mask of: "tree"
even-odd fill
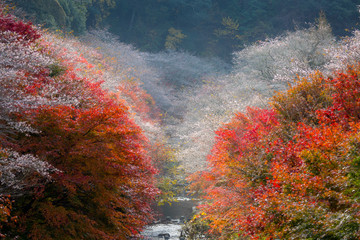
[[[157,171],[152,167],[147,140],[142,131],[129,116],[128,108],[123,100],[101,88],[101,71],[97,69],[78,53],[46,40],[63,39],[36,29],[29,23],[25,23],[10,15],[3,13],[0,18],[2,53],[6,58],[2,58],[0,83],[2,87],[1,112],[5,113],[1,119],[2,132],[0,137],[1,185],[2,194],[11,194],[11,196],[1,196],[1,231],[5,237],[27,239],[123,239],[135,236],[152,217],[150,205],[159,191],[154,186],[153,176]],[[17,216],[18,224],[11,222],[11,216]]]
[[[115,7],[115,0],[51,0],[47,1],[41,0],[29,0],[31,1],[18,0],[14,1],[17,7],[24,9],[29,17],[35,20],[37,23],[42,24],[47,28],[54,30],[62,30],[68,32],[73,32],[78,35],[84,34],[86,30],[97,27],[103,24],[104,19],[108,16],[111,9]]]
[[[145,140],[140,131],[126,116],[126,109],[121,103],[99,106],[88,109],[77,109],[73,107],[44,107],[31,112],[28,120],[42,133],[20,139],[19,147],[24,151],[33,151],[33,154],[45,159],[62,171],[57,174],[53,175],[54,181],[45,186],[36,198],[25,196],[17,200],[31,206],[27,212],[19,213],[21,225],[26,229],[25,234],[32,239],[37,239],[46,236],[50,239],[61,239],[65,237],[73,239],[85,238],[94,239],[102,239],[108,237],[120,239],[136,234],[144,224],[151,220],[151,200],[157,192],[152,186],[152,177],[155,170],[151,167],[149,158],[146,154],[143,141]]]
[[[360,67],[351,65],[346,72],[337,72],[325,79],[319,73],[300,79],[296,86],[274,96],[271,109],[247,109],[246,114],[238,113],[232,120],[217,131],[217,138],[211,154],[208,158],[210,165],[208,170],[193,176],[193,189],[200,189],[206,202],[199,207],[198,219],[209,222],[210,230],[221,236],[217,239],[226,239],[248,237],[252,239],[266,238],[297,239],[358,239],[360,232],[360,223],[357,185],[358,187],[358,148],[359,122],[357,102],[358,82],[358,74]]]

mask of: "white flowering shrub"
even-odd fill
[[[329,61],[326,65],[328,72],[342,70],[346,69],[348,65],[352,65],[356,64],[360,62],[360,30],[354,30],[353,35],[344,38],[336,45],[330,47],[326,49],[326,53],[329,57]]]
[[[200,170],[206,165],[206,157],[209,153],[215,137],[214,132],[224,123],[229,121],[236,111],[244,111],[246,106],[254,106],[267,107],[268,98],[272,96],[275,91],[286,89],[289,83],[293,83],[297,77],[304,77],[316,70],[324,71],[330,57],[325,50],[336,45],[335,39],[331,33],[331,28],[321,17],[317,25],[309,28],[288,33],[284,36],[262,42],[258,42],[239,51],[234,53],[233,68],[230,73],[223,72],[223,74],[205,76],[203,85],[186,97],[186,111],[182,121],[173,127],[177,135],[177,143],[179,147],[178,157],[189,172]]]
[[[50,174],[59,171],[46,162],[41,160],[34,156],[30,154],[19,154],[18,152],[7,149],[0,149],[0,190],[2,194],[6,195],[8,194],[14,196],[23,194],[34,187],[42,185],[51,180]]]
[[[334,36],[332,35],[331,28],[323,17],[320,17],[317,24],[306,29],[289,32],[284,36],[273,39],[269,39],[263,42],[259,42],[245,48],[244,50],[234,53],[234,65],[236,73],[243,73],[247,76],[256,81],[262,81],[272,83],[276,82],[283,83],[292,83],[294,78],[306,76],[316,70],[323,70],[325,65],[328,61],[328,57],[326,53],[326,49],[336,44]]]

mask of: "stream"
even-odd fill
[[[181,233],[184,222],[191,219],[194,213],[195,207],[198,203],[198,200],[194,200],[187,198],[177,198],[177,201],[170,204],[166,203],[163,205],[154,207],[155,211],[159,214],[157,220],[154,224],[147,226],[141,234],[142,238],[148,240],[157,240],[162,239],[177,240],[181,239]]]

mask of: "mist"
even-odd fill
[[[331,56],[327,54],[328,49],[336,47],[336,40],[326,19],[322,18],[317,23],[296,31],[285,33],[281,36],[252,44],[239,51],[234,52],[231,65],[220,58],[210,57],[199,57],[183,51],[169,50],[157,53],[141,52],[131,45],[120,42],[118,37],[106,31],[90,31],[82,40],[112,61],[112,68],[115,74],[103,83],[106,87],[115,91],[115,87],[122,81],[137,81],[155,100],[156,106],[160,109],[161,121],[155,132],[162,132],[170,145],[175,151],[177,159],[188,173],[205,169],[206,165],[206,157],[210,152],[214,139],[216,130],[223,124],[229,121],[236,112],[243,111],[249,106],[267,107],[270,99],[274,92],[283,90],[300,78],[307,76],[315,71],[331,72],[329,65]]]

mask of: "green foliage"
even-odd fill
[[[218,37],[228,37],[233,39],[240,38],[240,36],[236,34],[239,30],[239,23],[229,17],[225,18],[223,18],[222,21],[223,29],[221,29],[215,30],[215,35]]]
[[[169,33],[167,37],[166,38],[165,44],[165,48],[171,50],[177,50],[183,39],[186,38],[186,35],[181,32],[182,31],[174,28],[170,28],[168,31]]]
[[[133,44],[143,50],[156,51],[175,47],[169,45],[170,39],[174,34],[168,32],[169,29],[181,29],[186,37],[180,46],[174,46],[196,53],[204,55],[216,55],[229,59],[231,52],[240,49],[246,44],[259,40],[279,35],[285,31],[292,30],[306,26],[306,23],[314,22],[321,11],[326,15],[336,35],[343,35],[348,33],[344,29],[354,29],[358,21],[357,0],[338,0],[328,1],[324,0],[316,1],[309,0],[301,1],[278,0],[266,1],[251,0],[247,1],[219,0],[198,0],[194,1],[182,0],[97,0],[14,0],[17,5],[22,8],[35,18],[38,23],[43,23],[50,28],[69,31],[73,30],[76,34],[82,33],[87,29],[109,25],[111,32],[119,36],[121,41]]]
[[[175,156],[175,151],[168,146],[165,145],[165,142],[159,142],[153,145],[152,154],[152,158],[155,166],[159,171],[157,175],[156,174],[157,183],[156,185],[159,189],[161,191],[157,201],[159,205],[163,205],[165,203],[170,203],[175,200],[175,197],[180,195],[184,192],[187,185],[185,179],[184,180],[185,173]]]
[[[58,64],[51,64],[49,67],[50,72],[49,76],[51,77],[55,77],[59,76],[64,73],[64,72],[66,69]]]
[[[30,16],[33,19],[38,23],[42,24],[46,27],[54,30],[59,29],[66,31],[72,31],[76,34],[82,34],[89,28],[98,27],[108,15],[111,8],[115,7],[115,0],[42,0],[15,0],[14,3],[19,7],[23,8]]]
[[[216,238],[216,234],[212,233],[210,234],[209,232],[210,228],[209,224],[211,223],[207,221],[202,219],[199,216],[195,215],[190,221],[186,222],[184,227],[183,228],[184,233],[186,237],[186,239],[191,240],[195,240],[200,239],[204,236],[206,236],[206,239],[218,239]]]
[[[350,143],[351,143],[351,147],[350,152],[351,156],[353,159],[351,166],[351,170],[349,173],[349,178],[352,185],[348,192],[353,195],[356,200],[360,200],[360,143],[358,139],[359,138],[353,138]]]
[[[63,9],[64,9],[66,17],[66,24],[64,25],[59,25],[62,26],[66,26],[65,30],[74,32],[77,34],[84,33],[86,29],[87,12],[86,5],[80,2],[64,0],[58,0]]]
[[[222,45],[227,46],[226,52],[227,51],[232,51],[237,50],[242,48],[241,44],[243,39],[241,35],[239,27],[240,27],[238,21],[229,17],[226,17],[222,19],[220,28],[214,30],[214,35],[216,36],[216,40],[217,42],[221,42]]]
[[[48,1],[44,0],[32,0],[28,1],[20,0],[16,0],[15,3],[16,5],[21,7],[30,14],[36,14],[38,21],[43,24],[47,27],[52,28],[63,28],[67,25],[66,18],[66,13],[64,9],[60,4],[58,0],[52,0]]]

